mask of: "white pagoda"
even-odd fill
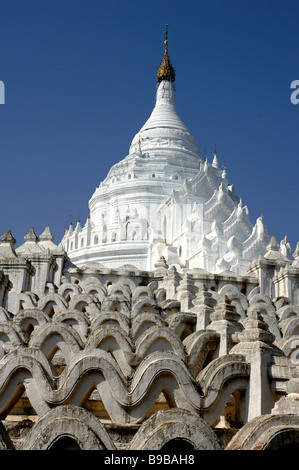
[[[265,253],[270,239],[261,217],[253,224],[249,217],[248,209],[237,196],[232,185],[228,183],[226,171],[218,165],[216,148],[212,163],[200,157],[197,143],[179,116],[175,106],[174,86],[175,72],[168,57],[168,39],[166,28],[165,51],[157,76],[158,80],[155,106],[149,118],[132,140],[128,156],[113,166],[105,179],[95,191],[89,202],[90,213],[84,226],[78,221],[76,227],[70,226],[60,243],[72,262],[79,268],[91,262],[110,268],[118,268],[131,266],[140,270],[151,271],[162,257],[169,266],[173,265],[179,270],[198,268],[214,273],[229,271],[242,275],[246,274],[249,261]]]

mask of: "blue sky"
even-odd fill
[[[5,85],[5,104],[0,106],[1,210],[0,221],[0,235],[10,228],[19,246],[32,225],[39,236],[48,224],[58,244],[71,220],[74,224],[79,217],[84,225],[88,212],[88,201],[113,164],[126,157],[132,139],[150,115],[155,102],[156,72],[163,54],[165,24],[169,23],[169,54],[176,71],[176,103],[179,114],[196,139],[201,152],[205,149],[211,163],[215,144],[220,162],[225,161],[229,181],[247,206],[253,223],[262,213],[269,233],[280,241],[286,234],[294,252],[299,236],[298,208],[299,106],[291,103],[291,81],[299,79],[298,30],[299,2],[292,0],[183,0],[138,0],[1,0],[0,22],[0,79]]]

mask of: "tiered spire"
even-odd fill
[[[175,80],[175,71],[170,62],[170,60],[168,54],[168,25],[166,25],[166,31],[164,45],[165,43],[165,49],[163,58],[157,74],[158,82],[159,83],[165,80],[165,81],[174,82]]]

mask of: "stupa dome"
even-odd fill
[[[198,161],[199,153],[197,143],[192,135],[181,119],[176,108],[175,103],[174,88],[171,82],[164,80],[158,86],[156,97],[156,104],[149,118],[135,136],[132,141],[129,153],[133,153],[139,144],[142,151],[153,151],[159,148],[167,148],[170,150],[177,150],[178,148],[182,151],[187,153]]]
[[[78,221],[74,230],[72,226],[65,234],[61,244],[74,264],[81,266],[91,263],[99,263],[110,268],[118,268],[129,265],[141,270],[152,271],[162,256],[169,266],[173,265],[178,269],[204,269],[214,273],[230,270],[242,275],[246,273],[249,260],[266,252],[269,236],[261,218],[254,224],[250,221],[248,209],[236,195],[233,186],[228,183],[226,171],[219,167],[216,150],[211,163],[200,158],[196,141],[180,117],[176,108],[174,87],[175,73],[168,56],[168,40],[166,35],[164,55],[157,76],[157,85],[155,105],[149,117],[131,142],[128,155],[113,166],[89,200],[89,216],[83,228]]]

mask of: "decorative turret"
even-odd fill
[[[8,258],[13,257],[13,258],[17,257],[16,253],[14,249],[14,245],[16,244],[16,241],[12,235],[11,230],[7,230],[5,234],[0,237],[0,258]]]

